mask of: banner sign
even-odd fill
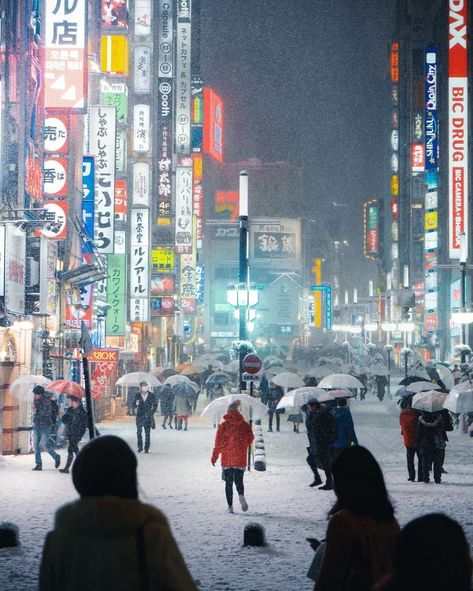
[[[115,221],[121,221],[126,222],[127,218],[128,202],[128,190],[127,183],[126,179],[117,179],[115,182],[114,203],[115,213]]]
[[[148,163],[141,162],[133,164],[133,197],[132,199],[133,205],[146,207],[150,207],[150,166]]]
[[[219,162],[223,162],[223,102],[220,96],[212,89],[208,87],[204,87],[203,94],[204,112],[203,135],[203,148],[204,152],[212,157]]]
[[[40,304],[39,313],[53,315],[57,314],[57,306],[56,297],[57,293],[56,270],[57,248],[57,244],[41,237],[40,242]]]
[[[44,208],[46,212],[47,223],[39,230],[39,234],[51,240],[64,240],[67,235],[67,225],[68,203],[67,201],[49,201],[44,203]]]
[[[172,86],[170,81],[166,80],[160,80],[158,87],[158,109],[159,119],[157,149],[158,173],[158,225],[170,225],[171,221],[172,205]]]
[[[195,254],[180,254],[180,287],[179,289],[180,297],[195,298],[196,292],[196,271]]]
[[[102,395],[109,391],[111,386],[110,382],[113,374],[116,369],[116,361],[112,360],[106,361],[94,362],[91,378],[91,388],[92,398],[96,400],[100,399]]]
[[[425,167],[427,171],[436,170],[438,166],[438,120],[437,97],[437,49],[434,47],[427,47],[425,54],[425,103],[424,126],[425,148]]]
[[[82,177],[83,186],[82,209],[82,213],[83,227],[86,235],[93,240],[94,236],[94,206],[95,184],[95,161],[93,156],[83,156]]]
[[[44,38],[45,56],[45,70],[44,79],[45,87],[44,106],[46,110],[57,110],[80,113],[85,111],[87,99],[87,57],[86,50],[87,28],[87,9],[88,3],[84,0],[45,0],[42,18],[45,28]]]
[[[373,200],[364,204],[363,226],[364,232],[364,251],[365,257],[373,260],[377,259],[379,251],[379,204],[378,200]]]
[[[159,0],[158,29],[159,48],[158,57],[158,76],[161,78],[172,78],[173,74],[173,20],[174,0]]]
[[[425,148],[424,144],[411,144],[411,168],[412,172],[423,172],[425,169]]]
[[[98,252],[102,254],[113,254],[114,226],[115,157],[116,121],[116,108],[101,106],[90,106],[90,152],[95,158],[96,177],[94,239]]]
[[[22,315],[25,313],[25,271],[26,249],[26,235],[21,229],[11,225],[6,225],[5,230],[4,259],[4,267],[5,273],[4,284],[5,302],[4,306],[7,313]]]
[[[468,237],[468,85],[467,32],[467,0],[449,0],[449,9],[448,24],[449,28],[448,93],[448,136],[449,158],[449,257],[455,259],[460,259],[460,236],[463,232]]]
[[[106,317],[106,336],[126,336],[126,330],[126,255],[122,254],[111,254],[107,256],[108,261],[107,296],[107,302],[111,305]]]
[[[129,54],[128,38],[124,35],[103,35],[101,39],[101,71],[108,74],[128,76]]]
[[[204,303],[205,287],[205,268],[204,264],[198,263],[196,267],[196,295],[195,297],[196,301],[196,305],[201,305]]]
[[[128,110],[128,89],[126,83],[110,83],[108,89],[100,92],[100,101],[102,105],[114,107],[116,108],[116,119],[118,123],[126,123]]]
[[[133,109],[133,125],[134,129],[133,138],[133,151],[140,153],[145,153],[149,151],[150,147],[150,106],[145,104],[136,104]]]
[[[152,250],[151,260],[152,262],[152,273],[167,273],[175,270],[175,251],[172,249],[164,247],[154,247]]]
[[[151,0],[135,0],[134,21],[135,35],[140,36],[147,36],[151,34],[152,14],[152,4]],[[172,0],[168,0],[170,1],[166,4],[170,4]]]
[[[135,322],[146,322],[148,317],[149,276],[149,260],[150,256],[149,247],[149,210],[144,208],[131,210],[131,230],[130,275],[130,321]],[[134,300],[140,300],[138,303]]]
[[[192,168],[179,166],[176,169],[176,214],[175,241],[176,251],[181,254],[192,253]]]
[[[65,116],[50,116],[45,119],[44,130],[43,132],[44,136],[44,151],[59,154],[63,154],[68,152],[69,148],[69,135],[68,131],[69,127],[69,119]]]
[[[127,0],[102,0],[102,9],[101,14],[102,28],[107,29],[128,29],[128,17]]]
[[[147,46],[137,46],[134,50],[134,92],[139,94],[148,93],[150,92],[151,82],[151,64],[152,56],[151,47]]]
[[[186,155],[191,153],[191,22],[182,22],[178,17],[177,30],[176,55],[176,102],[175,125],[175,133],[176,153],[182,155]]]

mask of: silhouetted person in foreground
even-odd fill
[[[381,469],[372,454],[365,447],[355,446],[342,451],[333,464],[332,469],[334,485],[337,500],[330,512],[330,520],[327,529],[325,551],[315,587],[315,591],[369,591],[373,584],[392,569],[395,548],[400,529],[394,515],[394,509],[389,499]]]
[[[138,500],[136,467],[138,460],[126,442],[115,436],[104,436],[93,440],[82,449],[72,467],[73,483],[81,498],[62,507],[56,512],[54,530],[48,533],[43,550],[40,572],[40,591],[108,591],[124,591],[145,589],[155,591],[167,589],[179,591],[197,591],[173,537],[167,519],[161,511]]]
[[[461,526],[455,521],[443,514],[429,514],[409,522],[402,530],[396,550],[393,572],[373,588],[375,591],[471,591],[472,564],[469,546]]]

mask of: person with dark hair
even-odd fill
[[[429,472],[433,463],[433,470],[434,480],[437,484],[441,484],[442,466],[445,455],[444,451],[446,446],[445,439],[444,424],[442,418],[441,413],[432,413],[422,412],[418,422],[416,437],[417,437],[417,447],[420,459],[421,477],[424,483],[429,483],[430,479]]]
[[[462,527],[454,520],[443,514],[432,513],[415,519],[407,524],[401,532],[396,549],[393,572],[382,579],[373,589],[373,591],[471,591],[472,563],[469,546]]]
[[[336,407],[332,410],[332,414],[337,424],[338,430],[338,435],[333,444],[333,450],[335,458],[342,450],[354,445],[358,445],[358,440],[355,431],[353,419],[346,399],[342,398],[337,400]]]
[[[406,454],[408,474],[408,481],[414,482],[416,479],[416,475],[414,462],[415,456],[417,453],[418,461],[418,480],[421,481],[422,479],[420,460],[417,450],[417,429],[420,413],[412,408],[412,397],[407,397],[401,401],[401,410],[399,418],[404,445],[406,449]]]
[[[248,504],[244,495],[244,488],[243,479],[248,459],[248,448],[252,443],[254,436],[250,425],[239,411],[240,401],[236,400],[229,405],[228,410],[217,430],[211,460],[213,467],[220,455],[225,483],[225,493],[229,512],[233,514],[233,484],[235,484],[242,510],[247,512]]]
[[[315,400],[309,400],[307,404],[307,411],[306,425],[309,442],[307,461],[314,474],[314,481],[309,485],[313,487],[323,483],[317,469],[319,466],[325,472],[326,480],[325,484],[319,489],[324,490],[331,490],[333,486],[331,469],[332,451],[332,444],[337,437],[338,431],[337,423],[326,406]]]
[[[389,498],[381,469],[373,455],[365,447],[355,446],[342,451],[333,463],[332,470],[335,492],[337,500],[330,512],[330,519],[327,530],[324,555],[315,587],[316,591],[369,591],[374,583],[391,570],[396,542],[401,530],[394,516],[394,510]]]
[[[65,467],[59,470],[62,473],[69,473],[69,469],[74,459],[74,455],[77,456],[79,452],[78,444],[84,435],[87,428],[88,420],[87,414],[79,398],[72,396],[70,398],[70,406],[62,417],[62,421],[66,427],[66,436],[68,440],[68,454]]]
[[[154,413],[156,412],[158,402],[154,393],[149,391],[149,387],[146,381],[140,382],[140,389],[135,398],[134,407],[136,411],[137,443],[137,447],[139,454],[143,449],[143,444],[142,433],[144,428],[145,436],[144,450],[146,454],[149,453],[150,443],[150,430],[155,427]]]
[[[40,385],[36,385],[33,389],[34,400],[33,429],[33,438],[35,454],[35,466],[32,471],[41,471],[42,467],[41,448],[44,443],[47,452],[53,459],[55,463],[55,468],[59,467],[61,459],[60,455],[53,449],[53,445],[50,436],[54,418],[55,412],[51,399],[51,395]]]
[[[192,591],[197,590],[171,532],[167,519],[161,511],[138,500],[137,483],[137,462],[136,457],[126,442],[115,436],[103,436],[93,440],[83,447],[72,467],[72,481],[81,498],[62,507],[56,512],[54,530],[48,533],[43,550],[40,571],[40,591],[74,591],[111,589],[121,591],[133,589]]]
[[[166,422],[168,419],[168,425],[171,430],[172,428],[172,423],[174,403],[174,394],[172,388],[170,384],[164,384],[161,390],[160,395],[160,408],[161,416],[163,417],[162,428],[166,430]]]
[[[268,407],[268,432],[272,432],[273,420],[275,416],[276,429],[279,433],[280,429],[280,420],[281,414],[285,411],[282,409],[277,409],[277,406],[283,395],[282,389],[278,386],[272,383],[268,390],[267,399],[266,403]]]

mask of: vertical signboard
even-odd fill
[[[5,302],[5,311],[13,314],[22,315],[25,313],[25,270],[26,248],[26,238],[25,234],[22,230],[11,225],[7,225],[5,231],[5,249],[4,253],[5,259],[5,278],[4,282]]]
[[[150,167],[148,163],[143,162],[133,163],[133,184],[132,201],[134,206],[150,207]]]
[[[176,214],[175,241],[176,251],[179,253],[192,253],[192,167],[176,167]]]
[[[203,93],[204,112],[203,129],[203,148],[204,152],[212,157],[219,162],[223,162],[223,102],[221,98],[215,91],[208,87],[205,87]]]
[[[158,113],[159,119],[157,148],[158,178],[158,217],[157,221],[158,225],[170,225],[171,221],[172,195],[172,86],[171,81],[164,79],[159,81],[158,92]]]
[[[107,301],[111,306],[107,314],[106,321],[106,336],[126,336],[126,254],[115,254],[107,256],[108,260],[107,297]]]
[[[82,112],[86,109],[87,95],[87,58],[86,49],[87,27],[87,9],[88,3],[84,0],[45,0],[44,13],[42,20],[45,24],[44,42],[45,48],[45,71],[44,76],[45,88],[44,105],[46,110],[66,110],[72,112]]]
[[[142,94],[150,93],[151,81],[151,47],[147,46],[137,46],[134,50],[134,76],[133,78],[134,82],[133,89],[135,93]]]
[[[172,78],[173,74],[173,20],[174,0],[159,0],[158,29],[159,46],[158,55],[158,76],[161,78]]]
[[[449,30],[448,39],[449,43],[448,64],[448,139],[449,161],[449,257],[457,260],[460,256],[460,236],[463,232],[468,237],[468,71],[467,48],[467,0],[449,0],[448,25]]]
[[[364,248],[364,253],[365,257],[375,261],[378,257],[379,249],[379,204],[378,200],[373,200],[364,204],[363,212]]]
[[[94,157],[90,156],[83,156],[83,163],[82,173],[83,185],[82,210],[83,227],[86,234],[92,241],[94,237],[94,210],[95,180],[95,166]]]
[[[437,103],[437,49],[434,47],[428,47],[425,53],[425,102],[424,125],[425,151],[425,167],[426,171],[433,171],[437,170],[438,164],[438,128],[437,124],[438,120]]]
[[[152,17],[152,4],[151,0],[135,0],[134,21],[135,35],[140,36],[146,36],[150,35],[151,31]],[[164,2],[167,4],[171,4],[171,0],[168,2]]]
[[[150,147],[150,106],[146,104],[136,104],[133,109],[133,124],[134,128],[133,139],[133,150],[138,153],[145,153],[149,151]]]
[[[176,38],[176,92],[175,103],[176,107],[175,118],[175,138],[176,152],[181,155],[188,155],[191,151],[191,7],[191,0],[178,0],[178,12]]]
[[[91,106],[90,111],[90,150],[95,159],[96,178],[95,197],[95,210],[94,239],[98,252],[102,254],[108,254],[113,253],[114,217],[115,168],[116,112],[115,107]]]
[[[131,230],[130,275],[129,287],[130,301],[130,322],[148,322],[149,273],[149,262],[150,258],[149,245],[149,210],[144,208],[131,210]]]
[[[55,275],[56,271],[57,248],[57,244],[41,237],[40,242],[40,306],[39,313],[44,314],[53,315],[57,313],[56,290],[57,283]]]

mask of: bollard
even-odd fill
[[[265,532],[263,526],[257,523],[248,523],[244,529],[244,546],[261,547],[266,546],[265,536]]]

